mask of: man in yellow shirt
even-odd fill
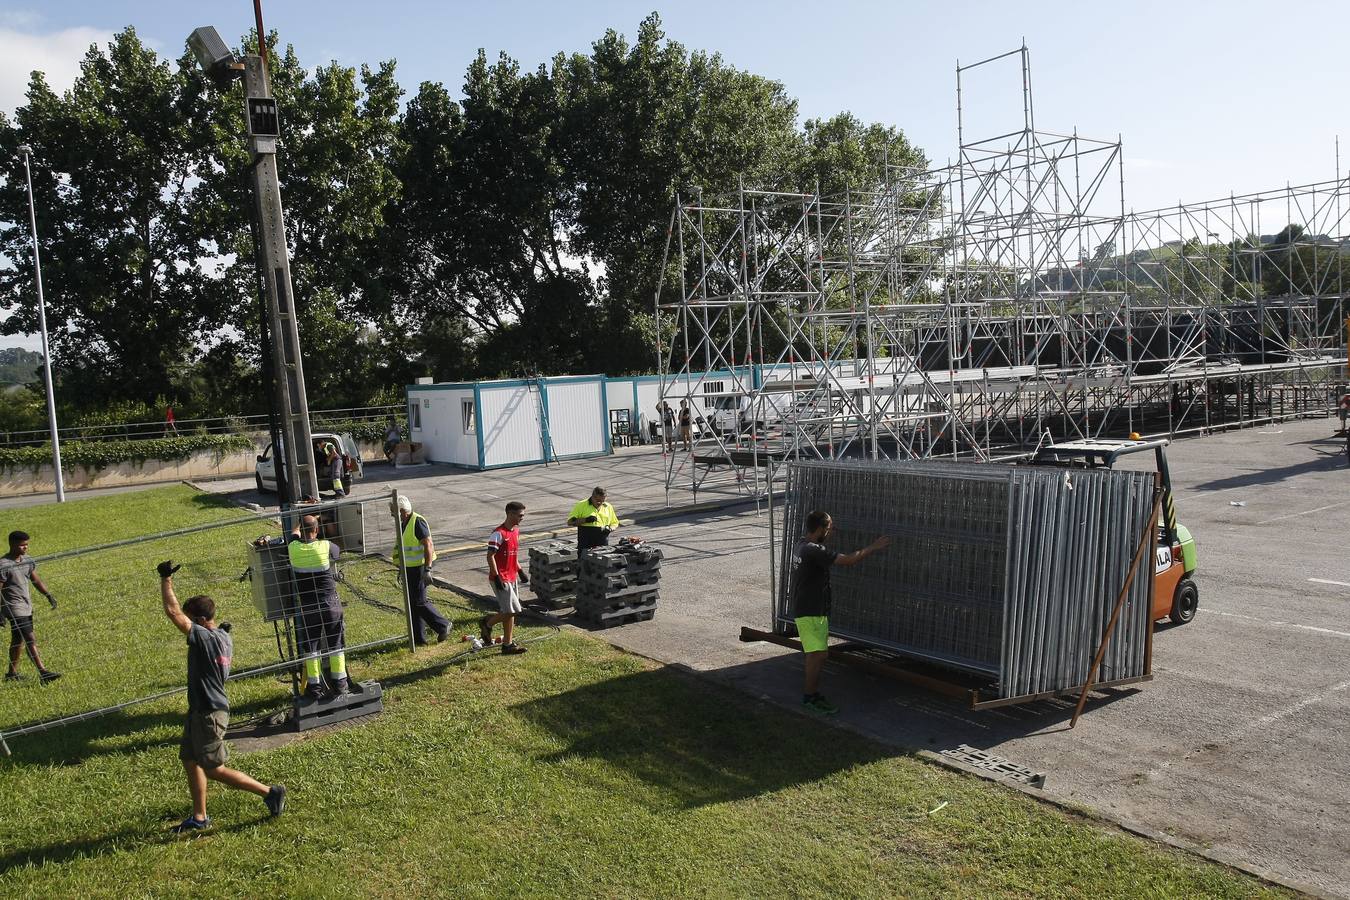
[[[575,505],[566,524],[577,527],[577,546],[579,551],[608,544],[609,535],[619,527],[619,521],[613,507],[606,500],[606,492],[604,488],[596,486],[588,499],[582,501]]]

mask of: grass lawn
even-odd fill
[[[0,896],[615,896],[1252,896],[1264,886],[1231,871],[1064,814],[1016,792],[941,768],[826,724],[628,655],[590,637],[529,628],[531,653],[514,659],[488,653],[456,662],[460,643],[368,655],[354,666],[357,677],[379,677],[386,689],[384,713],[362,724],[305,736],[281,747],[235,756],[233,764],[265,781],[287,783],[292,801],[282,818],[269,820],[258,797],[210,788],[214,831],[190,840],[173,839],[166,829],[188,811],[187,796],[176,754],[184,700],[180,696],[13,742],[14,757],[0,761]],[[237,721],[276,705],[278,684],[256,677],[230,684]],[[181,649],[171,644],[139,653],[139,665],[161,652],[182,665]],[[460,624],[473,618],[466,603],[439,595]]]

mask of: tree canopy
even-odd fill
[[[895,128],[861,122],[849,113],[803,122],[783,85],[666,38],[655,13],[639,24],[634,41],[609,30],[586,52],[562,53],[530,72],[506,55],[469,61],[458,97],[439,81],[421,84],[405,101],[393,60],[354,68],[333,63],[306,70],[291,46],[268,53],[284,129],[279,161],[310,401],[317,406],[359,405],[386,397],[417,375],[464,378],[535,373],[645,371],[653,365],[651,308],[671,206],[676,194],[749,185],[793,189],[878,183],[884,162],[924,165],[922,154]],[[73,88],[58,96],[36,72],[13,122],[0,115],[0,314],[0,333],[32,332],[36,321],[20,144],[30,143],[53,356],[65,403],[149,402],[160,396],[198,413],[254,411],[266,401],[258,382],[258,292],[250,227],[240,88],[218,92],[199,73],[190,55],[163,60],[128,27],[106,47],[90,47]]]

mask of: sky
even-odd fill
[[[379,4],[332,0],[263,0],[265,26],[292,45],[306,67],[335,60],[350,66],[396,59],[399,83],[411,94],[422,81],[440,81],[457,94],[466,67],[478,49],[506,53],[530,69],[560,52],[584,51],[609,28],[631,36],[648,12],[659,11],[667,36],[691,49],[715,50],[736,67],[781,81],[805,120],[849,110],[863,120],[897,126],[937,164],[954,157],[957,143],[955,68],[1025,45],[1029,46],[1037,128],[1124,142],[1126,206],[1141,210],[1335,178],[1337,135],[1347,140],[1342,168],[1350,167],[1350,51],[1350,4],[1342,0],[1303,0],[1289,3],[1184,0],[1099,3],[1050,0],[921,0],[802,2],[795,0],[592,2],[387,0]],[[233,45],[253,24],[252,0],[209,3],[154,0],[5,0],[0,13],[0,107],[8,116],[22,102],[29,71],[40,68],[59,91],[70,86],[85,48],[130,25],[156,51],[177,58],[191,29],[210,23]],[[962,104],[967,137],[1004,133],[1021,122],[1020,72],[1015,58],[971,73],[963,80]]]

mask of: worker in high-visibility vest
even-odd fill
[[[337,693],[342,695],[350,690],[345,662],[345,632],[343,611],[336,587],[333,566],[341,551],[337,544],[320,537],[318,517],[306,514],[291,534],[287,551],[297,590],[298,614],[298,643],[303,659],[307,696],[316,701],[325,699],[328,693],[323,684],[321,658],[326,656]]]
[[[414,641],[418,644],[427,643],[425,627],[430,626],[439,641],[444,641],[450,633],[453,624],[427,599],[427,584],[429,580],[429,571],[436,558],[436,554],[429,527],[424,517],[413,512],[411,500],[406,496],[399,496],[397,509],[402,525],[400,545],[395,547],[393,557],[396,565],[402,562],[407,575],[407,587],[414,628]]]
[[[598,485],[588,498],[577,503],[570,512],[567,524],[577,528],[577,546],[579,551],[607,545],[610,534],[619,528],[619,521],[612,505],[606,501],[606,490]]]

